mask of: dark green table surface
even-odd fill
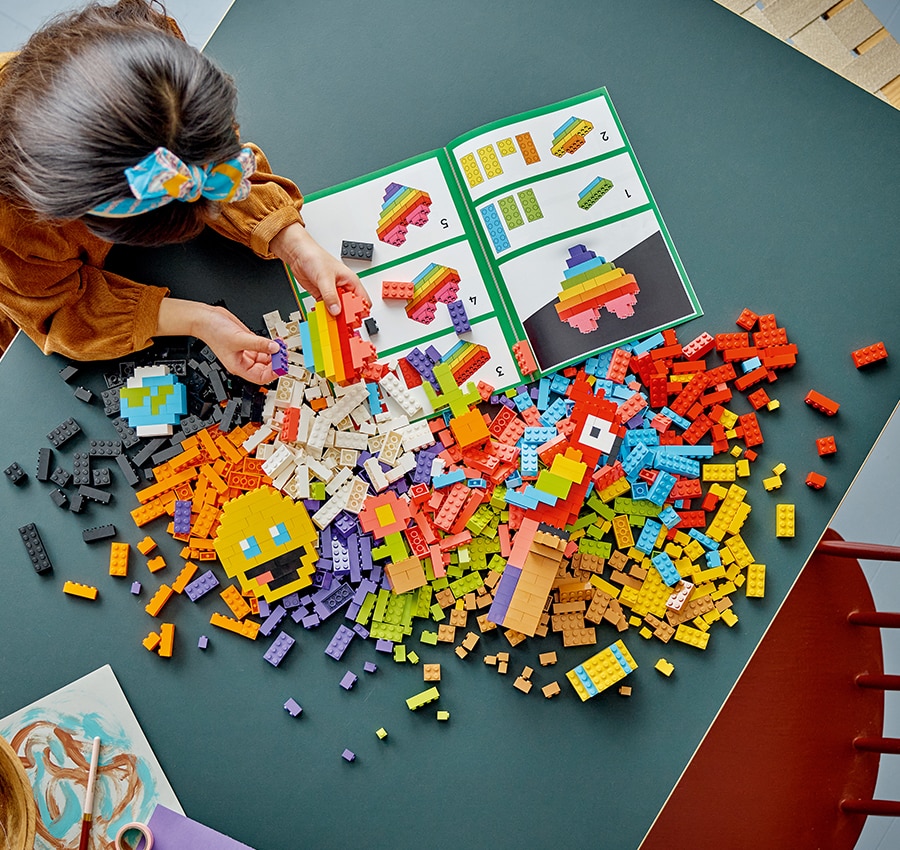
[[[187,813],[260,849],[301,847],[637,847],[816,542],[898,399],[894,362],[865,374],[853,369],[849,350],[879,340],[900,357],[898,112],[708,0],[570,0],[564,3],[400,0],[303,4],[279,0],[242,0],[231,9],[207,48],[239,84],[241,133],[264,147],[275,168],[311,192],[434,148],[485,122],[607,85],[706,313],[679,334],[730,331],[741,307],[775,314],[801,349],[799,365],[772,387],[782,410],[762,418],[766,442],[749,489],[752,512],[743,536],[769,571],[766,600],[737,600],[740,622],[732,631],[717,623],[708,652],[644,642],[632,631],[625,637],[640,666],[630,700],[610,693],[581,705],[563,680],[564,698],[546,702],[535,689],[527,698],[480,660],[483,652],[507,648],[501,637],[488,635],[467,662],[410,641],[424,659],[443,663],[440,706],[452,712],[450,723],[437,724],[433,711],[409,712],[403,700],[423,687],[420,667],[393,663],[358,641],[339,664],[321,652],[337,624],[309,633],[291,626],[299,644],[278,670],[261,659],[268,640],[251,643],[207,626],[214,604],[169,603],[177,628],[175,657],[166,663],[140,647],[152,623],[126,586],[105,576],[108,547],[82,544],[81,528],[114,521],[121,539],[134,543],[144,535],[127,518],[135,499],[120,478],[111,508],[93,505],[80,517],[56,510],[34,478],[20,491],[0,480],[3,590],[0,614],[0,716],[107,662],[111,663]],[[291,309],[282,271],[210,236],[191,246],[151,254],[118,251],[113,263],[149,282],[166,281],[179,293],[221,298],[253,325],[272,308]],[[115,437],[100,408],[79,403],[55,374],[64,361],[45,357],[21,337],[0,362],[3,466],[16,459],[30,472],[49,429],[74,414],[90,438]],[[537,668],[537,652],[561,647],[555,636],[514,649],[511,674],[532,663],[538,687],[590,655],[585,649],[565,651],[557,668]],[[35,520],[57,569],[49,580],[33,574],[15,528]],[[791,541],[773,539],[775,501],[796,502],[798,533]],[[811,387],[841,402],[840,414],[827,421],[801,401]],[[61,594],[63,579],[99,583],[102,599],[93,605]],[[789,466],[782,492],[766,495],[760,480],[780,460]],[[813,439],[833,432],[840,450],[827,466],[816,455]],[[828,473],[827,489],[815,493],[802,484],[810,468]],[[104,365],[85,369],[79,382],[99,391]],[[677,665],[671,681],[650,669],[663,654]],[[305,707],[302,720],[291,719],[281,707],[290,695]],[[361,676],[349,694],[337,684],[348,667]],[[174,562],[178,551],[157,525],[151,530]],[[205,655],[193,647],[201,631],[213,639]],[[55,453],[65,464],[86,436]],[[376,675],[362,675],[365,660],[380,661]],[[339,757],[345,746],[358,753],[352,766]],[[616,638],[604,626],[600,646]]]

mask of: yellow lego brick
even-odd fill
[[[653,635],[652,631],[646,626],[645,626],[640,629],[639,634],[642,638],[647,639],[651,639]]]
[[[613,530],[616,540],[617,548],[622,549],[626,549],[634,546],[635,541],[628,517],[624,515],[618,515],[613,518],[612,523]]]
[[[734,413],[724,408],[719,418],[719,422],[725,429],[733,429],[736,425],[738,421],[738,416]]]
[[[676,630],[675,635],[675,640],[700,649],[706,649],[709,638],[709,634],[681,623]]]
[[[729,482],[735,480],[735,468],[734,464],[711,463],[702,464],[702,480],[714,482]]]
[[[731,455],[736,458],[740,458],[742,454],[742,450],[740,446],[733,446],[730,451]]]
[[[738,621],[738,617],[731,609],[727,609],[721,613],[721,619],[725,622],[728,627],[733,627]]]
[[[629,625],[636,627],[640,627],[643,621],[640,617],[634,616],[629,617]]]
[[[751,475],[750,466],[750,462],[745,458],[744,458],[737,461],[735,465],[735,469],[737,477],[747,477]]]
[[[725,577],[725,569],[722,565],[716,567],[701,571],[694,574],[695,584],[711,581],[714,581]]]
[[[668,661],[664,658],[660,658],[654,666],[654,668],[667,677],[670,677],[675,668],[673,664]]]
[[[511,138],[506,138],[497,141],[497,148],[501,156],[507,156],[515,153],[516,149],[514,144]]]
[[[612,597],[618,597],[620,588],[606,581],[596,574],[592,574],[590,578],[590,584]]]
[[[773,475],[762,480],[762,483],[766,491],[770,492],[773,490],[781,488],[783,483],[781,477],[777,475]]]
[[[63,592],[70,595],[90,600],[96,600],[98,596],[98,590],[95,586],[90,586],[70,581],[66,581],[63,586]]]
[[[629,586],[623,586],[618,597],[621,604],[629,607],[633,607],[638,603],[640,594],[638,590]]]
[[[695,561],[703,555],[705,551],[702,545],[697,541],[693,539],[684,547],[684,554],[693,561]]]
[[[773,474],[780,476],[786,472],[787,468],[785,463],[782,462],[773,467]]]
[[[780,408],[780,403],[777,399],[773,399],[766,405],[767,411],[774,412]]]
[[[746,596],[759,598],[764,597],[765,591],[765,574],[766,568],[764,564],[750,564],[747,569],[747,578],[745,591]]]
[[[782,503],[776,506],[776,537],[781,538],[790,538],[795,536],[795,505]]]
[[[729,492],[728,488],[724,488],[721,484],[712,484],[709,489],[709,492],[714,495],[719,499],[723,499],[727,497]]]

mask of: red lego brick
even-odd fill
[[[878,342],[865,347],[855,350],[851,353],[854,364],[857,369],[885,359],[889,356],[883,342]]]
[[[749,337],[747,333],[737,332],[735,333],[724,333],[715,335],[715,346],[717,351],[722,351],[733,348],[746,348],[749,344]]]
[[[822,489],[825,485],[827,481],[827,477],[821,474],[812,471],[808,473],[805,483],[810,487],[817,490]]]
[[[407,301],[413,297],[414,293],[414,285],[412,282],[382,281],[382,291],[381,296],[383,300],[403,300]]]
[[[764,442],[757,418],[756,413],[747,413],[740,416],[738,420],[743,432],[743,441],[747,447],[757,446]]]
[[[747,399],[754,408],[756,410],[766,406],[771,400],[764,388],[760,388],[752,393],[748,394]]]
[[[817,451],[820,456],[824,456],[836,453],[837,449],[834,436],[827,436],[816,439],[816,445]]]
[[[810,406],[826,415],[831,416],[835,415],[839,411],[840,404],[814,390],[810,390],[804,400]]]
[[[736,324],[748,332],[753,330],[759,318],[758,314],[746,308],[744,308],[736,321]]]
[[[530,346],[527,341],[519,341],[512,346],[511,350],[521,373],[526,376],[537,372],[538,368],[532,352]]]

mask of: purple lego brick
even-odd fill
[[[310,613],[309,609],[305,606],[301,605],[291,610],[290,618],[299,625]]]
[[[354,631],[343,625],[340,625],[337,631],[324,651],[325,654],[336,660],[340,660],[346,651],[354,636]]]
[[[206,650],[208,646],[208,637],[202,634],[198,640],[198,648],[202,650]]]
[[[442,361],[442,356],[440,352],[431,344],[425,351],[426,356],[428,356],[433,363],[437,364]]]
[[[367,661],[364,665],[364,670],[366,673],[373,674],[378,670],[377,665],[373,662]]]
[[[355,518],[342,511],[336,518],[328,528],[332,528],[345,538],[356,530],[357,524]]]
[[[457,334],[462,334],[470,331],[471,327],[468,318],[463,302],[461,300],[457,300],[448,305],[451,321]]]
[[[263,658],[273,666],[279,666],[284,657],[294,644],[295,640],[290,635],[285,632],[280,632],[264,655]]]
[[[189,534],[191,525],[191,501],[185,500],[176,500],[175,505],[173,525],[173,530],[174,534]]]
[[[342,576],[346,576],[350,571],[350,558],[348,549],[338,538],[332,538],[331,544],[332,556],[332,571],[335,575]]]
[[[355,761],[356,757],[355,753],[350,750],[345,748],[342,754],[342,758],[349,763]]]
[[[142,590],[142,585],[140,581],[134,581],[131,586],[130,592],[135,595],[139,595]]]
[[[287,613],[283,606],[277,605],[271,612],[261,625],[259,631],[264,636],[269,636],[282,621],[285,617]]]
[[[302,618],[301,623],[305,629],[309,629],[314,628],[320,625],[321,621],[316,613],[312,613]]]
[[[343,689],[348,690],[352,689],[359,679],[352,671],[347,671],[342,678],[340,682],[340,685]]]
[[[385,639],[377,639],[375,647],[376,651],[384,653],[392,654],[394,645],[392,641]]]
[[[351,602],[346,611],[345,614],[346,619],[351,620],[355,620],[359,613],[361,609],[361,605]]]
[[[286,343],[279,338],[274,341],[278,344],[278,351],[271,355],[271,362],[272,368],[276,375],[283,376],[288,373],[288,360]]]
[[[281,603],[286,609],[290,611],[299,607],[301,603],[300,602],[299,594],[296,592],[282,598]],[[260,600],[261,604],[264,600]]]
[[[185,588],[185,593],[192,602],[195,602],[207,593],[219,586],[219,581],[212,571],[208,570],[189,583]]]
[[[303,710],[301,706],[296,701],[294,698],[289,698],[284,704],[284,709],[293,717],[297,717],[301,715]]]
[[[350,602],[353,596],[353,590],[349,585],[338,582],[334,587],[327,589],[324,588],[314,595],[315,610],[319,617],[323,620],[342,607]]]
[[[368,629],[361,624],[357,623],[353,627],[353,631],[360,637],[364,640],[368,639],[370,633]]]

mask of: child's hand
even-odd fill
[[[161,300],[155,336],[193,336],[203,340],[212,350],[228,371],[246,380],[262,385],[270,383],[277,378],[271,366],[271,355],[279,349],[276,341],[255,335],[236,317],[226,309],[188,300],[166,297]]]
[[[271,366],[271,355],[279,350],[277,343],[273,340],[258,336],[249,330],[239,319],[222,307],[210,307],[203,317],[197,335],[206,342],[226,369],[230,372],[248,381],[263,385],[269,384],[277,378]]]
[[[371,306],[371,300],[357,275],[315,242],[302,225],[295,223],[285,228],[270,241],[270,248],[274,254],[289,265],[298,283],[317,300],[323,301],[331,315],[337,315],[342,311],[337,288],[344,287],[353,290],[363,298],[367,305]]]

